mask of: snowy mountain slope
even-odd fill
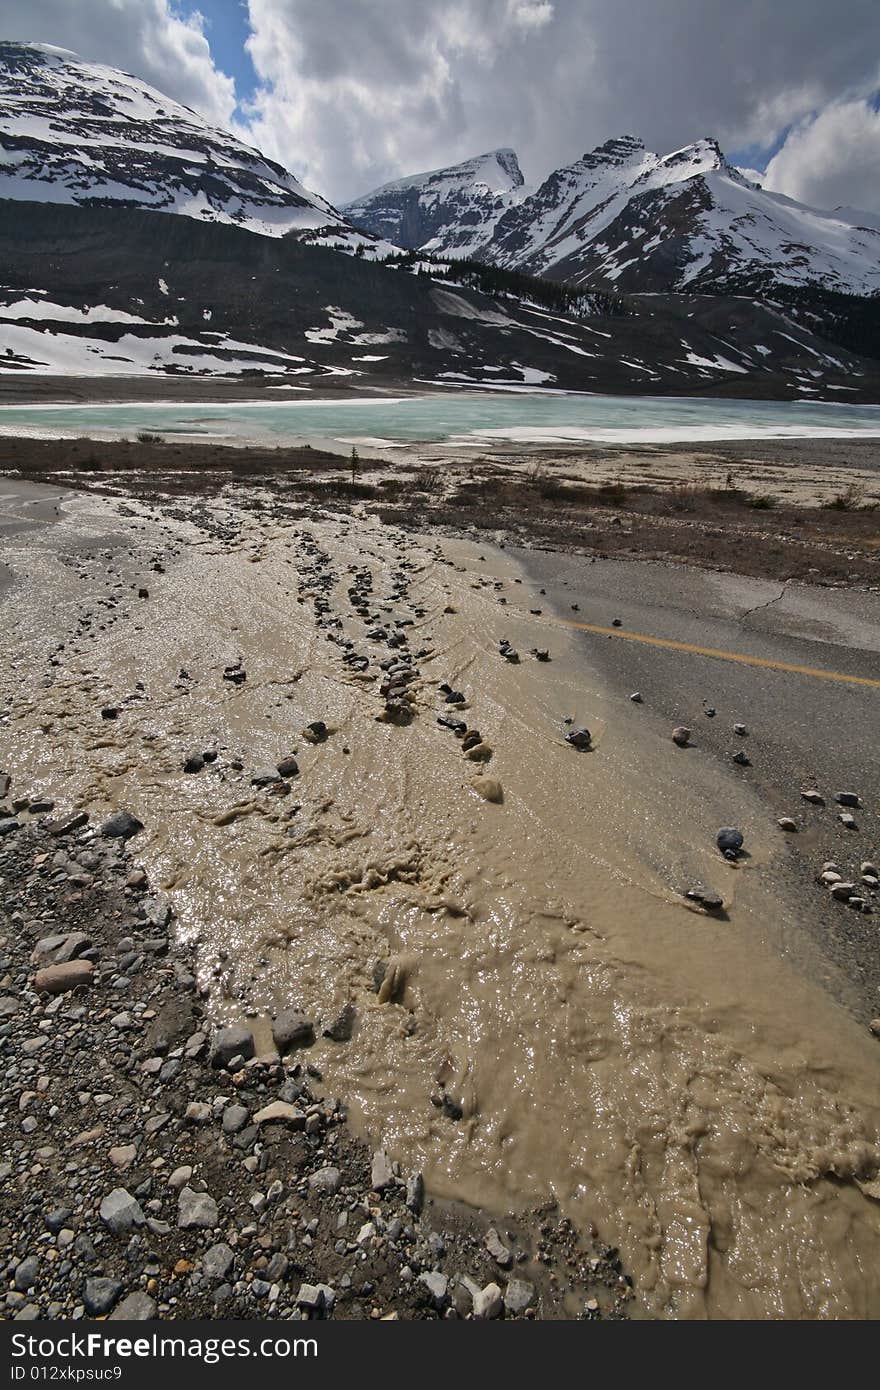
[[[515,152],[509,149],[498,149],[453,166],[391,182],[341,208],[354,225],[408,249],[417,249],[459,257],[472,257],[480,246],[490,238],[499,219],[527,194]]]
[[[20,201],[0,203],[0,387],[49,377],[248,378],[256,393],[297,392],[345,384],[361,391],[416,381],[452,387],[530,388],[800,398],[845,391],[847,400],[879,398],[880,365],[834,347],[780,313],[744,298],[651,295],[603,307],[602,296],[581,296],[582,312],[572,315],[539,301],[550,288],[531,281],[514,294],[495,288],[503,272],[485,269],[483,287],[455,261],[415,275],[401,262],[385,266],[294,237],[264,238],[238,227],[127,207],[84,206]]]
[[[846,209],[825,213],[764,189],[728,162],[716,142],[707,138],[665,156],[650,152],[637,137],[625,136],[608,141],[569,165],[556,170],[531,194],[519,183],[505,194],[506,208],[492,192],[483,192],[474,173],[490,156],[448,169],[391,184],[346,209],[353,221],[404,246],[473,258],[505,268],[585,286],[634,292],[766,293],[776,287],[820,286],[828,291],[863,296],[880,292],[880,219]],[[513,152],[506,152],[520,176]]]
[[[0,42],[0,197],[62,203],[120,205],[173,212],[201,220],[235,224],[262,235],[277,237],[292,231],[346,225],[338,213],[320,197],[306,190],[289,172],[135,77],[46,45]]]

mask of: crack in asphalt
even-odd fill
[[[780,592],[773,598],[744,611],[741,615],[740,619],[741,623],[754,614],[770,607],[779,602],[786,594],[789,581],[787,579],[781,586]]]

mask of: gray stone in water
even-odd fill
[[[353,1004],[347,1003],[340,1010],[336,1016],[323,1031],[323,1036],[337,1042],[345,1042],[350,1040],[352,1036],[356,1017],[356,1011]]]
[[[255,1048],[253,1034],[244,1025],[234,1024],[218,1030],[211,1042],[210,1061],[213,1068],[221,1068],[227,1066],[237,1055],[247,1060],[254,1056]]]
[[[717,846],[725,857],[732,860],[737,858],[743,846],[743,833],[733,827],[723,827],[717,831],[716,840]]]
[[[101,826],[101,833],[104,837],[127,839],[132,837],[144,829],[144,825],[132,814],[123,810],[111,815]]]
[[[847,807],[859,808],[861,804],[860,796],[853,792],[846,791],[837,793],[835,797],[837,804]]]
[[[314,1024],[304,1013],[294,1006],[281,1012],[272,1022],[272,1034],[275,1045],[282,1055],[292,1048],[311,1045],[314,1041]]]
[[[424,1202],[424,1182],[422,1174],[418,1172],[410,1176],[407,1181],[405,1202],[408,1209],[417,1215],[421,1212]]]

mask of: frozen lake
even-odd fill
[[[427,441],[477,447],[494,443],[573,444],[586,441],[614,443],[654,443],[744,439],[880,437],[880,406],[801,401],[773,402],[703,398],[628,397],[546,392],[456,393],[389,398],[275,399],[249,403],[163,403],[14,406],[0,407],[0,433],[54,436],[133,437],[141,430],[169,436],[196,437],[266,444],[323,439],[377,446]]]

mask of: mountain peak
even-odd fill
[[[90,205],[100,203],[177,213],[201,221],[224,221],[270,236],[343,224],[339,215],[322,199],[308,192],[285,168],[268,159],[139,78],[105,65],[85,61],[72,52],[48,44],[0,41],[0,198]]]

